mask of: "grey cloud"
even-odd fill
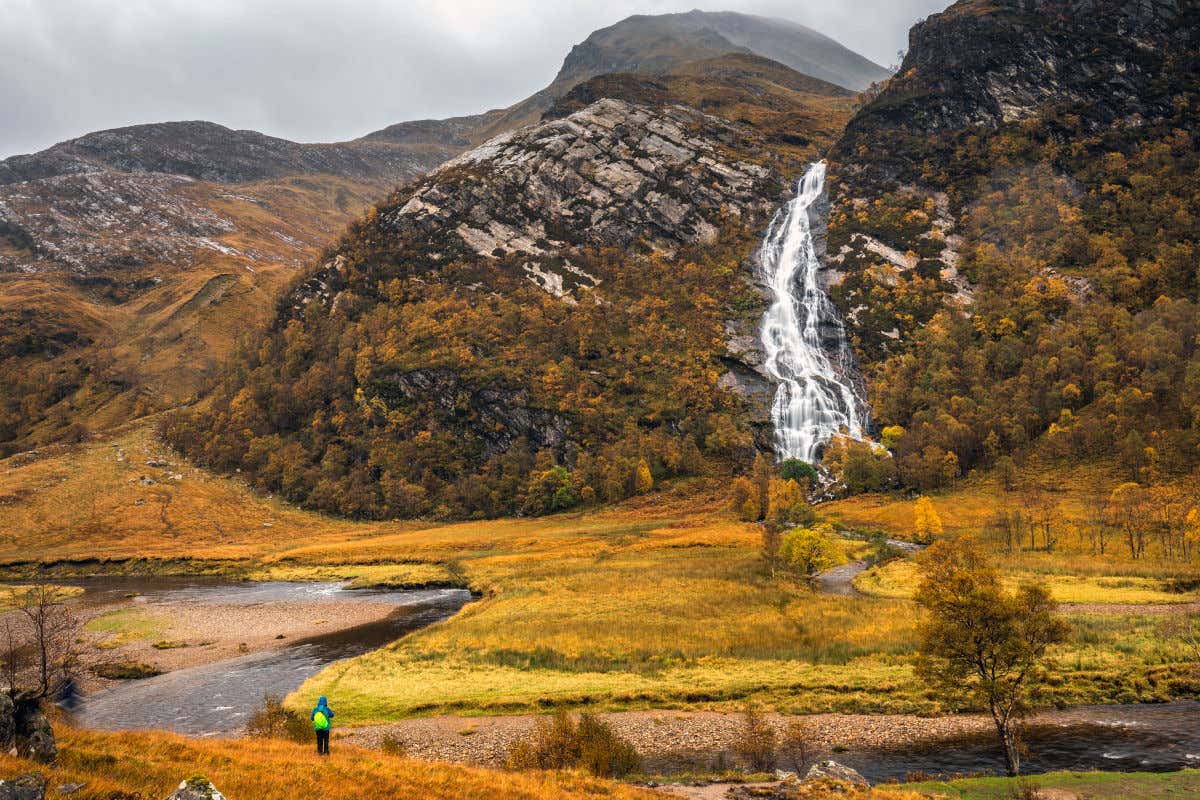
[[[882,64],[892,63],[914,20],[940,9],[949,0],[859,0],[855,2],[760,0],[614,0],[607,2],[523,0],[0,0],[0,157],[36,150],[92,130],[160,120],[203,119],[303,141],[348,139],[401,120],[475,113],[515,102],[549,83],[570,46],[592,31],[635,13],[664,13],[691,9],[734,10],[792,19],[815,28]]]

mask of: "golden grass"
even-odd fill
[[[568,773],[511,773],[403,759],[374,751],[340,746],[335,739],[330,757],[319,759],[309,747],[280,741],[248,739],[230,740],[199,740],[161,733],[104,733],[59,729],[60,765],[46,774],[51,786],[47,796],[57,796],[57,787],[72,783],[86,784],[80,800],[96,800],[122,793],[151,798],[167,797],[183,780],[201,774],[230,799],[288,800],[316,796],[330,800],[427,800],[473,800],[484,797],[500,800],[548,800],[602,796],[621,800],[662,796],[617,783]],[[39,769],[36,765],[0,753],[0,774],[12,776]]]
[[[31,592],[31,587],[25,586],[10,586],[0,586],[0,613],[12,610],[22,606]],[[83,589],[79,587],[65,586],[55,586],[52,594],[53,598],[60,601],[75,597],[83,593]]]
[[[173,559],[232,560],[258,558],[308,540],[339,542],[370,535],[382,527],[394,531],[406,528],[401,523],[384,526],[361,525],[300,511],[284,503],[257,496],[236,480],[216,476],[176,459],[155,437],[151,421],[135,424],[87,445],[46,447],[37,457],[16,456],[0,462],[0,564],[73,560]],[[149,467],[147,461],[166,458],[170,467]]]
[[[1023,582],[1040,581],[1045,583],[1055,600],[1061,603],[1139,605],[1150,604],[1172,604],[1196,602],[1197,594],[1164,591],[1162,580],[1133,576],[1091,576],[1072,574],[1052,574],[1016,569],[1006,563],[1005,582],[1011,589]],[[919,579],[917,563],[908,559],[902,559],[868,570],[854,580],[855,587],[865,594],[884,598],[901,599],[910,598],[914,595]]]

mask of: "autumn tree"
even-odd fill
[[[654,481],[648,464],[644,458],[638,461],[635,471],[634,480],[634,490],[636,494],[644,494],[650,491],[654,485]]]
[[[1043,584],[1024,584],[1013,593],[1005,589],[994,566],[972,545],[961,540],[936,542],[921,559],[921,580],[915,598],[925,612],[919,626],[920,640],[916,663],[917,673],[952,702],[987,708],[1002,744],[1008,774],[1015,776],[1020,774],[1020,738],[1022,722],[1034,708],[1034,693],[1048,678],[1047,656],[1050,646],[1065,641],[1070,627],[1057,615],[1057,607]]]
[[[743,476],[735,478],[731,486],[730,499],[730,508],[741,520],[749,522],[758,521],[762,515],[762,508],[759,502],[759,494],[753,482],[748,478]]]
[[[802,488],[794,479],[772,479],[769,485],[767,518],[770,523],[779,526],[789,526],[811,522],[814,516],[813,510],[808,503]]]
[[[930,499],[926,495],[917,499],[914,508],[914,521],[913,525],[914,535],[917,540],[924,543],[932,542],[943,533],[942,522]]]
[[[1147,512],[1147,495],[1142,486],[1132,482],[1126,482],[1116,487],[1109,496],[1108,511],[1115,527],[1119,528],[1132,559],[1137,560],[1145,554],[1146,538],[1149,516]]]
[[[780,559],[788,568],[806,579],[810,579],[837,564],[839,552],[834,541],[832,528],[826,523],[810,528],[797,528],[784,535],[780,549]]]

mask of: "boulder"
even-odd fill
[[[57,758],[57,748],[53,730],[48,720],[40,710],[36,710],[26,716],[19,732],[20,746],[20,752],[32,760],[42,763],[54,763]]]
[[[165,800],[225,800],[224,795],[208,780],[201,776],[195,776],[182,782],[174,793]]]
[[[44,800],[46,789],[46,781],[40,773],[30,773],[12,780],[0,780],[0,800]]]
[[[805,775],[805,781],[811,781],[824,780],[866,786],[870,783],[859,773],[855,770],[831,760],[826,760],[814,764]]]
[[[0,751],[6,752],[13,746],[16,728],[16,708],[11,696],[6,692],[0,692]]]

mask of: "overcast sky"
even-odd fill
[[[791,19],[819,30],[886,67],[893,63],[913,21],[948,6],[949,0],[567,0],[0,0],[0,157],[37,150],[92,130],[163,120],[204,119],[302,141],[345,140],[402,120],[469,114],[514,103],[549,83],[572,44],[630,14],[684,11],[694,8],[741,11]]]

